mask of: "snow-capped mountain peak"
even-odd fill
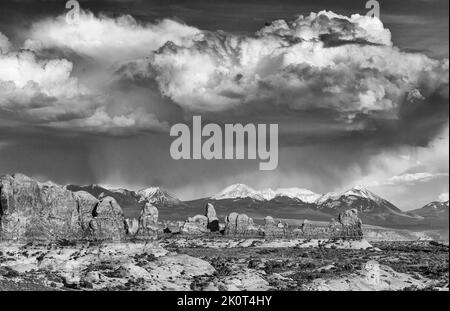
[[[246,198],[250,198],[255,200],[264,201],[265,199],[263,195],[262,195],[257,191],[246,185],[242,184],[235,184],[230,186],[229,186],[223,190],[219,193],[211,197],[212,199],[216,200]]]
[[[434,202],[427,204],[429,205],[424,206],[423,209],[429,209],[440,210],[444,210],[449,208],[449,201],[443,202],[436,201],[438,202]]]
[[[142,189],[138,191],[137,192],[138,195],[145,197],[151,197],[158,194],[161,194],[162,190],[158,187],[150,187],[148,188]]]
[[[265,199],[263,200],[269,201],[276,197],[277,193],[277,191],[275,191],[270,188],[264,190],[258,191],[259,195],[263,197]]]
[[[357,197],[371,200],[376,202],[380,202],[382,199],[367,189],[361,186],[357,186],[343,192],[331,192],[323,195],[319,197],[316,201],[317,204],[321,204],[329,200],[337,200],[342,197]]]
[[[275,191],[276,195],[276,197],[287,197],[293,199],[297,199],[303,202],[308,203],[314,203],[321,195],[318,194],[311,191],[307,189],[297,188],[293,187],[295,188],[284,188],[278,189]]]
[[[237,184],[229,186],[219,193],[210,198],[215,200],[232,199],[240,199],[249,198],[258,201],[269,201],[274,199],[278,197],[286,197],[292,199],[301,201],[307,203],[314,203],[316,199],[321,196],[311,191],[306,189],[296,188],[285,188],[274,190],[270,189],[260,190],[256,190],[246,185],[242,184]]]
[[[369,199],[375,201],[380,201],[381,198],[373,193],[367,189],[361,186],[357,186],[343,193],[343,195],[351,196],[355,196],[364,198]]]
[[[157,205],[166,205],[170,206],[172,205],[176,205],[180,203],[180,200],[174,197],[166,191],[163,190],[159,187],[151,187],[143,189],[142,189],[136,192],[136,196],[139,198],[139,202],[146,202]]]
[[[319,209],[328,209],[335,210],[356,209],[360,212],[373,215],[378,214],[378,215],[393,214],[403,217],[411,217],[404,213],[390,202],[382,198],[363,187],[359,186],[343,192],[335,193],[329,193],[324,195],[317,200],[316,204]]]

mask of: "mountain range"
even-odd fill
[[[434,202],[430,203],[419,209],[407,212],[412,216],[421,218],[424,221],[431,226],[439,228],[448,228],[449,224],[449,201],[444,202]]]
[[[259,191],[255,190],[248,186],[243,184],[236,184],[228,187],[219,193],[211,197],[211,199],[218,200],[229,199],[248,198],[253,199],[257,201],[270,201],[276,198],[287,198],[306,203],[313,203],[321,196],[309,190],[300,188],[286,188],[274,190],[270,189]]]
[[[271,190],[271,189],[259,191],[242,184],[236,184],[228,187],[211,198],[224,209],[229,205],[234,206],[238,205],[244,209],[275,210],[284,217],[307,218],[313,220],[322,220],[327,217],[336,217],[343,211],[349,209],[358,209],[359,217],[367,224],[397,228],[424,228],[429,227],[436,228],[448,227],[448,204],[442,203],[438,209],[426,207],[410,212],[404,212],[391,203],[363,187],[358,186],[343,192],[334,192],[321,195],[305,189],[295,188]],[[435,206],[439,202],[430,203]]]
[[[302,188],[289,188],[257,190],[243,184],[235,184],[227,187],[214,196],[188,201],[181,201],[168,192],[158,187],[153,187],[135,191],[131,191],[123,188],[115,189],[108,188],[97,185],[81,186],[70,185],[66,187],[72,191],[86,191],[98,198],[109,196],[114,197],[122,207],[127,216],[134,217],[145,203],[150,203],[160,208],[160,213],[170,219],[182,220],[185,214],[190,216],[194,210],[201,213],[206,203],[211,202],[215,205],[219,215],[223,217],[234,211],[247,214],[257,220],[262,219],[267,215],[271,215],[284,219],[306,219],[318,221],[326,221],[337,216],[343,211],[349,209],[357,209],[361,220],[366,224],[395,228],[440,229],[449,227],[449,211],[448,202],[434,202],[414,211],[404,212],[391,203],[363,187],[358,186],[343,192],[334,192],[321,195]]]

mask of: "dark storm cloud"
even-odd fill
[[[295,21],[295,15],[328,10],[348,16],[354,13],[365,14],[364,1],[333,1],[329,0],[279,1],[118,1],[80,1],[81,7],[94,13],[95,20],[87,29],[66,28],[63,18],[65,1],[2,1],[0,5],[0,31],[11,41],[10,58],[16,57],[24,46],[35,51],[36,59],[30,62],[31,69],[40,71],[33,86],[26,90],[19,76],[11,77],[17,86],[0,85],[4,95],[0,99],[0,173],[19,171],[48,178],[63,183],[112,183],[136,186],[161,184],[187,197],[211,194],[228,183],[241,182],[267,187],[300,185],[318,191],[332,190],[371,173],[373,159],[387,152],[400,153],[403,147],[429,146],[448,123],[448,61],[439,59],[448,56],[448,1],[380,1],[383,27],[370,28],[342,18],[319,18],[306,25],[307,32],[288,31],[282,23],[270,24],[275,20]],[[205,122],[230,123],[280,123],[280,163],[277,172],[258,173],[256,163],[249,161],[205,161],[181,162],[170,159],[168,135],[154,130],[167,130],[167,125],[186,120],[200,112]],[[38,79],[46,72],[48,63],[62,77],[53,83]],[[315,36],[314,27],[333,30]],[[200,91],[189,86],[194,82],[202,86]],[[205,40],[193,41],[201,33]],[[255,61],[254,68],[243,63]],[[280,49],[285,54],[272,57]],[[134,17],[120,18],[128,13]],[[399,50],[390,46],[391,40]],[[265,58],[259,54],[269,51]]]

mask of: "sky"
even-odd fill
[[[296,187],[306,188],[318,193],[344,190],[361,184],[405,210],[416,209],[432,201],[448,200],[449,184],[449,2],[445,0],[400,0],[380,1],[380,19],[366,17],[365,1],[302,0],[254,1],[135,1],[131,0],[79,1],[82,10],[78,24],[67,23],[65,1],[6,0],[0,2],[0,174],[20,172],[42,180],[50,180],[62,184],[99,184],[135,189],[159,185],[185,200],[213,195],[230,184],[244,183],[256,189]],[[173,160],[170,155],[170,127],[177,123],[190,123],[193,115],[201,115],[204,123],[279,124],[279,162],[276,171],[259,171],[259,160]]]

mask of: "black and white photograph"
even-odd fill
[[[176,292],[171,305],[213,310],[215,305],[259,308],[274,307],[279,301],[272,295],[282,292],[335,292],[449,291],[449,1],[445,0],[107,0],[1,0],[0,5],[0,292],[100,292]],[[219,292],[221,299],[208,298],[208,292]]]

